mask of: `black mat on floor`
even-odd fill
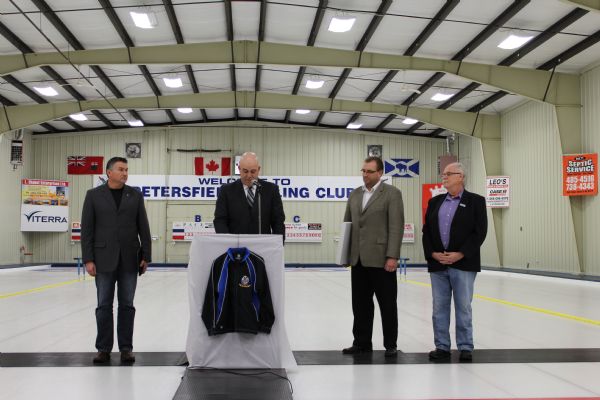
[[[474,350],[472,363],[552,363],[575,362],[600,362],[600,348],[591,348],[587,349],[516,349]],[[294,355],[298,365],[349,365],[404,364],[433,364],[428,358],[428,353],[407,353],[399,352],[396,358],[385,358],[383,351],[357,355],[345,355],[337,351],[295,351]],[[75,367],[98,366],[91,361],[96,353],[0,353],[0,367]],[[111,362],[99,366],[187,366],[187,359],[184,352],[136,352],[136,362],[132,364],[121,364],[118,353],[112,353]],[[453,350],[450,360],[439,361],[435,363],[459,363],[458,352]]]
[[[187,365],[187,359],[184,352],[135,352],[136,360],[134,364],[122,364],[120,361],[120,353],[112,352],[110,362],[103,364],[93,364],[92,360],[96,353],[0,353],[0,367],[70,367],[109,366],[180,366]]]
[[[173,400],[254,400],[258,399],[265,400],[292,400],[291,386],[288,381],[285,369],[244,369],[240,370],[194,369],[187,369],[176,392]]]

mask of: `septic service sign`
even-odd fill
[[[597,195],[598,191],[598,157],[597,153],[589,153],[587,154],[581,154],[563,155],[563,196],[580,196]]]

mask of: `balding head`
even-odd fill
[[[258,158],[256,154],[252,152],[243,153],[239,163],[240,177],[243,184],[247,186],[250,186],[254,180],[258,179],[260,168],[259,162]]]

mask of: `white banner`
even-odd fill
[[[285,223],[286,231],[286,242],[322,242],[322,225],[319,223]],[[191,241],[196,236],[204,236],[214,234],[215,230],[212,222],[173,222],[172,229],[172,241]]]
[[[488,176],[486,179],[486,204],[488,208],[508,208],[510,204],[510,176]]]
[[[146,200],[176,200],[181,201],[216,200],[220,186],[239,179],[232,177],[181,175],[130,175],[127,184],[140,190]],[[337,201],[346,202],[353,189],[363,185],[362,177],[358,176],[269,176],[260,178],[278,184],[283,201]],[[94,186],[100,186],[107,178],[103,175],[94,175]],[[385,182],[391,184],[391,177]]]
[[[22,194],[21,207],[21,231],[65,232],[68,231],[68,218],[69,214],[68,199],[68,181],[29,179],[22,179],[21,196]]]

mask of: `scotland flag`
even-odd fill
[[[384,172],[387,176],[408,178],[417,177],[419,176],[419,161],[415,159],[390,159],[384,161]]]

